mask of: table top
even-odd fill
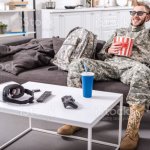
[[[60,123],[74,125],[87,128],[92,127],[101,119],[116,105],[122,100],[123,95],[118,93],[104,92],[93,90],[93,97],[91,98],[84,98],[82,95],[82,89],[80,88],[76,88],[63,86],[48,84],[33,82],[28,82],[24,84],[23,83],[24,88],[30,89],[31,90],[36,89],[40,89],[41,91],[42,92],[35,93],[35,102],[32,104],[28,104],[22,105],[5,102],[0,101],[0,112],[2,112],[22,116],[34,118],[42,120],[50,121]],[[77,105],[78,105],[78,109],[65,109],[61,100],[61,96],[62,97],[66,95],[70,95],[74,98]],[[52,91],[52,94],[45,102],[41,103],[37,103],[36,100],[44,91]],[[24,94],[23,99],[28,97],[29,96]]]

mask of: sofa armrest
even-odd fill
[[[29,37],[25,37],[21,36],[19,37],[9,37],[1,38],[0,41],[0,45],[4,45],[11,46],[9,45],[14,46],[26,43],[30,41],[30,40],[34,38]]]
[[[98,59],[98,54],[102,49],[104,45],[106,42],[101,40],[98,40],[97,43],[95,54],[95,59]]]

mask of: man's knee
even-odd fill
[[[135,65],[133,69],[134,69],[134,72],[139,72],[143,74],[148,73],[150,73],[150,69],[144,64],[138,64],[136,65]]]
[[[69,66],[69,70],[67,70],[71,73],[72,72],[78,72],[83,71],[83,64],[84,58],[79,58],[81,59],[77,59],[71,62],[71,64]]]

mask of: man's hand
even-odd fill
[[[108,49],[108,54],[119,54],[117,53],[121,50],[122,46],[121,43],[115,42],[117,43],[112,43],[111,47]]]

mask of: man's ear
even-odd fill
[[[150,21],[150,15],[149,13],[146,17],[145,23],[146,22]]]

